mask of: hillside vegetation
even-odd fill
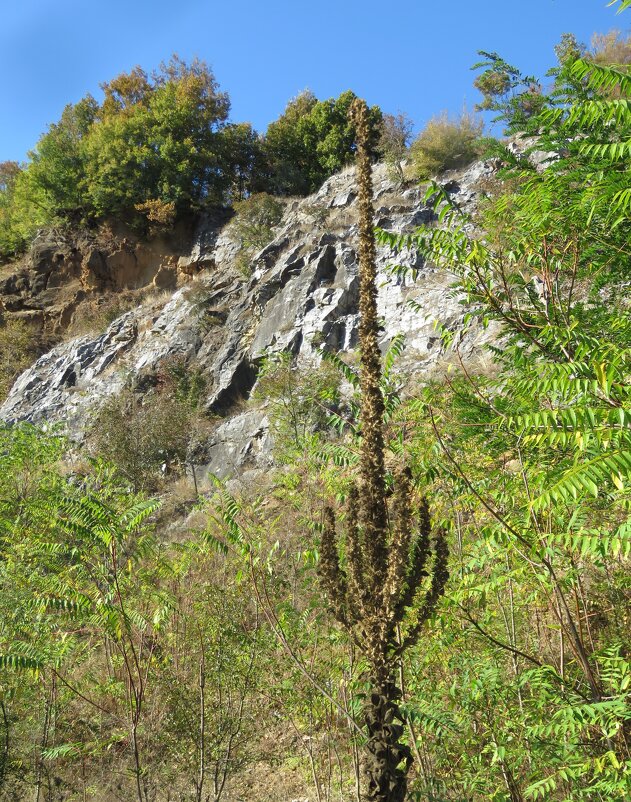
[[[150,225],[169,228],[176,220],[215,206],[228,205],[253,193],[269,192],[279,195],[306,195],[318,188],[322,181],[352,160],[352,130],[346,114],[355,95],[349,91],[332,100],[320,101],[308,90],[289,102],[283,115],[269,126],[266,136],[259,136],[249,123],[229,122],[230,102],[205,63],[196,60],[189,65],[175,56],[149,76],[140,66],[101,85],[103,98],[100,103],[91,95],[65,108],[60,120],[42,136],[24,166],[11,161],[0,164],[0,257],[21,251],[38,229],[55,224],[84,222],[92,225],[108,218],[130,222],[142,231]],[[381,110],[370,111],[375,140],[381,123]]]
[[[303,93],[261,138],[247,125],[228,123],[228,101],[205,66],[173,60],[152,77],[138,69],[105,85],[101,104],[90,97],[67,109],[23,166],[4,164],[0,186],[0,250],[9,255],[24,247],[35,229],[63,219],[97,224],[110,214],[166,226],[208,204],[236,204],[243,248],[265,241],[278,216],[277,196],[307,193],[358,154],[360,221],[360,367],[327,350],[318,369],[299,370],[288,352],[263,361],[251,403],[266,403],[275,442],[275,470],[238,490],[218,480],[201,496],[188,466],[209,422],[203,408],[204,378],[176,361],[166,364],[158,386],[141,398],[136,386],[104,408],[90,447],[77,448],[58,431],[21,424],[0,426],[0,800],[4,802],[272,800],[470,802],[623,802],[631,797],[631,348],[628,291],[631,261],[631,48],[627,37],[613,33],[590,49],[565,36],[547,89],[493,53],[483,53],[476,85],[514,140],[484,143],[475,120],[435,118],[408,152],[408,123],[368,109],[350,93],[325,103]],[[397,366],[406,338],[397,338],[380,354],[374,271],[375,238],[395,251],[454,274],[454,290],[470,305],[464,326],[498,326],[491,369],[473,373],[458,349],[463,332],[436,325],[454,364],[439,377],[414,376],[404,392]],[[437,217],[410,235],[372,229],[370,148],[379,144],[392,170],[416,169]],[[474,159],[483,146],[498,165],[473,216],[454,204],[438,172]],[[414,280],[414,271],[394,265],[392,281]]]

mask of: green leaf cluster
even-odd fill
[[[427,190],[437,221],[409,236],[380,233],[382,243],[396,250],[408,247],[454,275],[453,294],[470,307],[458,338],[437,320],[446,347],[455,350],[463,367],[397,410],[413,434],[407,451],[416,454],[417,469],[432,477],[437,498],[458,517],[454,536],[458,567],[434,634],[432,653],[419,653],[411,668],[411,712],[425,756],[419,786],[422,798],[453,794],[476,799],[614,800],[627,798],[631,787],[629,752],[629,488],[631,480],[630,375],[631,344],[625,294],[629,261],[628,160],[624,155],[629,134],[625,108],[630,91],[626,70],[575,58],[559,67],[554,93],[528,110],[509,107],[513,123],[531,138],[516,152],[503,151],[503,184],[486,186],[489,197],[474,220],[455,206],[446,188],[434,185]],[[493,368],[485,375],[470,371],[459,348],[469,331],[494,327]],[[537,167],[533,154],[545,155]]]
[[[348,114],[356,95],[348,89],[337,97],[320,102],[310,90],[303,92],[290,101],[281,117],[268,126],[263,145],[264,157],[267,163],[268,177],[264,182],[273,194],[288,195],[306,195],[317,190],[325,179],[349,164],[353,160],[354,148],[354,133]],[[379,108],[375,106],[369,110],[371,131],[376,145],[379,136],[382,114]]]

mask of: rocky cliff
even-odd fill
[[[96,294],[149,285],[160,290],[112,321],[103,332],[68,339],[40,357],[16,382],[0,410],[4,421],[64,422],[71,436],[80,440],[100,402],[125,386],[150,387],[164,360],[176,357],[205,374],[208,391],[205,408],[221,417],[206,447],[206,464],[211,471],[225,475],[249,461],[269,459],[264,411],[236,409],[240,400],[248,397],[256,381],[258,367],[266,353],[288,350],[303,364],[317,359],[318,348],[351,352],[357,341],[358,310],[357,235],[354,171],[352,167],[328,180],[314,196],[289,202],[273,240],[252,259],[246,277],[226,219],[205,219],[188,240],[157,245],[125,244],[105,257],[95,248],[60,242],[32,248],[30,269],[9,273],[0,284],[0,295],[5,309],[24,307],[22,316],[48,315],[59,329],[69,325],[77,311]],[[458,332],[466,309],[450,290],[453,278],[429,264],[417,264],[417,281],[396,279],[388,269],[393,254],[382,248],[378,255],[380,287],[378,308],[383,319],[383,346],[403,332],[407,343],[400,369],[416,376],[427,375],[447,358],[435,328],[436,321]],[[423,203],[423,191],[413,184],[399,186],[389,179],[385,166],[378,166],[374,174],[376,225],[402,233],[433,219],[432,209]],[[475,205],[481,182],[493,172],[493,164],[477,162],[464,172],[443,176],[448,191],[465,210]],[[459,345],[463,354],[472,360],[491,333],[473,329]],[[44,310],[29,310],[23,299],[38,294],[45,298]]]

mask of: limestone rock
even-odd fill
[[[177,283],[177,271],[176,267],[170,264],[162,264],[153,279],[153,286],[159,289],[173,289]]]
[[[151,301],[120,316],[100,336],[82,337],[55,347],[19,377],[0,411],[0,418],[9,421],[66,422],[73,437],[81,438],[98,404],[122,387],[158,370],[163,359],[177,357],[204,373],[208,387],[207,411],[226,416],[207,444],[208,470],[226,476],[233,470],[261,467],[269,456],[270,440],[259,412],[235,412],[235,403],[248,397],[256,381],[257,369],[266,353],[289,350],[306,366],[318,359],[318,348],[344,352],[356,347],[358,329],[358,285],[356,205],[354,168],[329,178],[314,196],[288,203],[274,240],[252,258],[248,277],[239,264],[237,244],[231,239],[226,215],[203,219],[188,246],[168,259],[155,247],[120,248],[105,259],[97,249],[71,260],[86,289],[102,280],[104,267],[118,286],[135,286],[146,281],[169,291],[184,274],[188,284],[175,292],[162,308]],[[387,249],[378,248],[379,313],[383,321],[381,340],[384,350],[396,335],[404,333],[407,345],[399,369],[416,379],[429,375],[448,358],[435,327],[437,321],[459,335],[466,309],[452,291],[452,276],[434,266],[399,256],[418,276],[397,279],[388,268],[394,256]],[[389,179],[385,166],[375,168],[376,223],[402,233],[434,218],[432,209],[424,204],[419,188],[411,184],[400,188]],[[494,172],[493,164],[481,162],[446,177],[448,190],[464,209],[475,207],[479,182]],[[494,338],[494,331],[471,328],[465,335],[455,337],[465,358],[475,359],[484,343]],[[30,275],[49,277],[57,258],[55,250],[42,250]],[[20,296],[22,276],[15,276],[0,286],[5,307]]]
[[[270,457],[272,441],[269,432],[269,422],[264,413],[258,410],[249,410],[229,418],[215,429],[206,445],[207,461],[198,472],[198,478],[202,479],[210,474],[223,479],[243,472],[246,467],[263,469],[271,466],[272,462]]]

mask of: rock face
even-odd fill
[[[105,227],[98,232],[84,228],[73,232],[52,230],[40,232],[33,242],[30,250],[18,263],[0,268],[0,313],[28,322],[48,337],[58,337],[66,332],[77,308],[85,302],[97,305],[120,292],[141,290],[148,287],[172,291],[199,270],[195,263],[187,268],[178,265],[179,252],[191,242],[191,231],[183,224],[167,234],[154,233],[148,240],[141,240],[137,233],[123,227],[116,231]],[[227,220],[228,214],[223,213],[214,218],[215,229]]]
[[[100,336],[84,336],[54,348],[20,376],[0,410],[0,418],[9,422],[28,420],[36,423],[65,421],[72,435],[80,439],[98,403],[130,383],[142,386],[143,377],[150,379],[165,358],[177,357],[203,371],[208,386],[207,410],[230,419],[219,426],[209,444],[209,459],[213,472],[226,473],[225,467],[238,468],[255,454],[265,461],[266,421],[250,412],[232,415],[235,402],[248,396],[256,380],[258,366],[266,353],[290,350],[300,362],[313,363],[320,348],[344,352],[355,348],[358,326],[358,282],[356,209],[353,168],[330,178],[313,197],[289,202],[275,238],[251,260],[251,274],[245,278],[237,265],[237,247],[230,237],[230,228],[215,220],[201,224],[189,249],[155,271],[154,285],[170,289],[175,271],[196,277],[165,302],[154,299],[119,317]],[[400,369],[412,375],[426,375],[446,356],[434,326],[437,321],[458,333],[466,310],[451,291],[452,276],[428,264],[415,264],[417,281],[398,279],[387,270],[393,255],[381,247],[378,253],[379,285],[379,312],[383,319],[383,348],[400,332],[407,338]],[[423,192],[414,186],[397,187],[388,177],[384,166],[377,166],[374,177],[377,226],[404,233],[432,218],[432,210],[422,202]],[[493,164],[479,163],[449,178],[448,191],[465,210],[476,203],[477,183],[493,172]],[[465,356],[474,356],[493,332],[472,330],[464,338],[460,347]],[[101,279],[105,268],[98,255],[75,259],[74,276],[82,271]],[[119,284],[130,269],[131,256],[110,257]],[[52,292],[48,275],[47,292]]]

